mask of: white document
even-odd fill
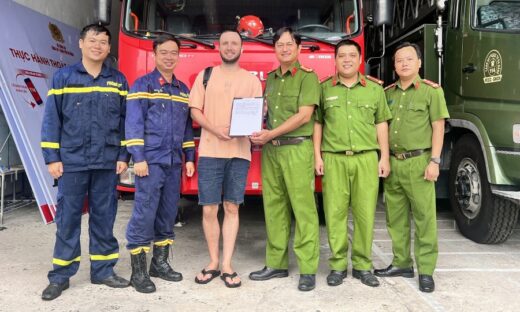
[[[236,98],[233,100],[230,129],[229,136],[248,136],[255,132],[262,130],[263,108],[263,104],[264,102],[262,97],[255,97],[251,98]]]

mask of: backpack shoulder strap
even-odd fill
[[[206,68],[205,68],[203,76],[203,84],[205,90],[206,88],[211,75],[213,67],[208,67]]]

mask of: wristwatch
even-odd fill
[[[432,157],[431,156],[430,161],[436,164],[440,164],[441,162],[441,158],[439,157]]]

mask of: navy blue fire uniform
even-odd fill
[[[54,74],[51,88],[46,102],[41,134],[41,144],[45,163],[63,162],[63,174],[58,180],[57,209],[55,220],[57,228],[53,260],[53,269],[48,273],[50,283],[63,283],[76,273],[79,267],[81,251],[80,240],[82,209],[87,198],[89,207],[89,249],[91,265],[91,279],[95,281],[106,279],[114,274],[113,268],[119,257],[118,243],[113,234],[113,228],[117,207],[116,186],[117,182],[116,165],[117,161],[128,162],[129,156],[124,145],[124,123],[128,85],[124,76],[118,71],[104,65],[98,77],[94,78],[88,74],[81,62],[61,69]]]
[[[128,242],[127,247],[133,255],[143,251],[148,252],[151,241],[158,246],[172,245],[174,237],[173,226],[177,212],[177,203],[179,199],[181,174],[184,150],[185,161],[194,161],[194,147],[192,123],[189,112],[188,102],[189,90],[185,84],[173,77],[172,83],[168,83],[156,68],[154,71],[136,80],[129,93],[127,99],[126,137],[128,150],[132,155],[134,163],[146,161],[149,169],[149,175],[144,177],[136,177],[135,185],[136,189],[134,210],[128,225],[126,235]]]

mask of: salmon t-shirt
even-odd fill
[[[193,85],[190,93],[189,102],[189,107],[200,109],[211,124],[217,127],[229,127],[231,118],[232,102],[234,98],[255,97],[262,97],[262,88],[259,79],[247,71],[241,68],[233,72],[224,72],[219,65],[213,68],[209,81],[205,90],[202,82],[204,70],[199,73]],[[235,137],[228,141],[221,140],[207,130],[202,129],[198,152],[199,156],[219,158],[240,158],[251,160],[251,145],[248,137]]]

